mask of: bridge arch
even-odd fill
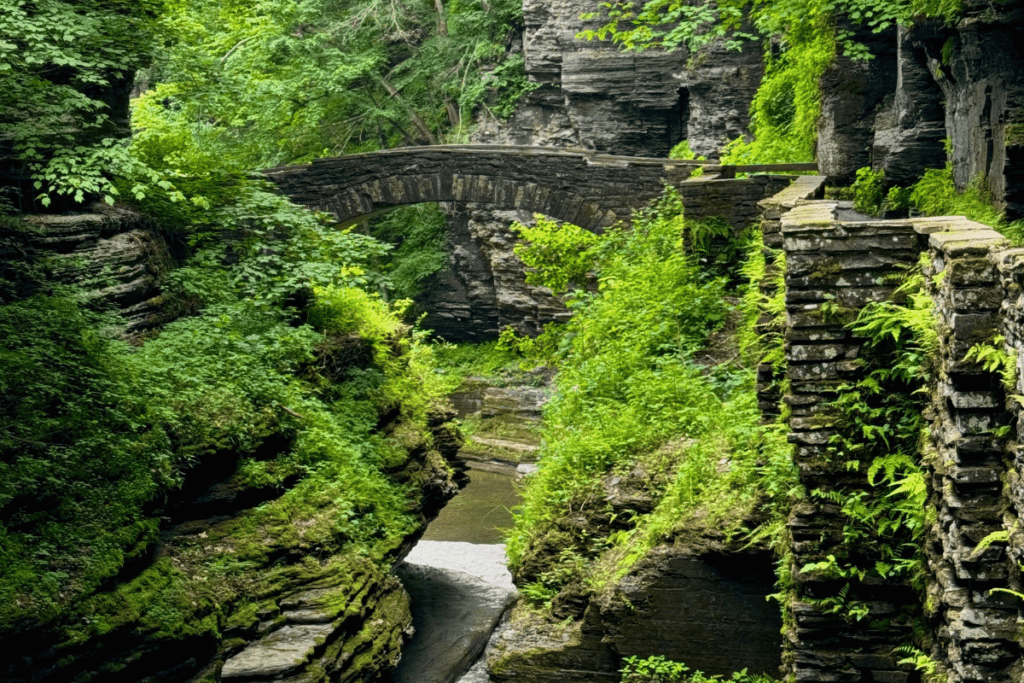
[[[456,173],[449,178],[443,175],[397,176],[369,181],[326,197],[319,208],[335,215],[341,226],[347,226],[400,206],[429,202],[460,202],[481,204],[497,210],[524,210],[575,224],[593,230],[598,230],[614,223],[618,218],[615,213],[579,194],[552,190],[534,183],[479,175]]]

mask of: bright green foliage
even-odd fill
[[[972,346],[964,356],[963,362],[974,362],[988,372],[997,374],[1000,378],[1002,386],[1007,393],[1015,393],[1018,377],[1016,349],[1007,350],[1004,335],[996,335],[990,343],[983,343]]]
[[[344,551],[379,559],[419,524],[408,503],[418,495],[416,480],[399,484],[384,474],[406,463],[410,449],[430,446],[425,416],[447,389],[434,371],[429,349],[397,317],[401,312],[352,285],[371,284],[370,262],[383,256],[383,245],[363,235],[328,230],[313,216],[250,182],[239,182],[221,195],[201,189],[219,202],[207,211],[186,203],[173,204],[172,223],[185,227],[197,251],[186,266],[167,275],[168,300],[192,315],[170,324],[135,351],[101,332],[107,324],[44,281],[34,283],[39,295],[18,300],[15,287],[0,286],[9,302],[0,309],[0,519],[0,627],[88,616],[68,637],[84,640],[129,624],[164,638],[203,633],[213,636],[242,598],[292,577],[307,581],[334,571],[331,564],[311,567],[272,564],[274,553],[306,543],[326,557]],[[167,546],[177,561],[149,566],[112,596],[93,592],[152,546],[159,524],[159,501],[185,483],[194,469],[215,460],[231,462],[238,459],[234,480],[239,486],[281,491],[281,496],[213,531],[219,552]],[[398,426],[390,437],[376,432],[380,415],[397,415]],[[214,230],[235,227],[230,261]],[[307,325],[292,308],[311,298]],[[45,267],[25,272],[45,275]]]
[[[913,188],[904,188],[893,186],[886,188],[884,168],[874,171],[869,167],[864,167],[857,170],[855,183],[849,190],[852,194],[855,210],[867,214],[877,216],[889,211],[904,211],[912,205]]]
[[[211,172],[233,174],[321,157],[466,136],[474,114],[482,107],[499,116],[508,116],[521,95],[531,89],[521,57],[506,58],[505,39],[522,20],[522,7],[514,0],[451,0],[439,15],[434,3],[406,0],[273,0],[257,3],[228,0],[180,0],[128,2],[121,0],[31,0],[15,4],[0,16],[0,129],[2,158],[22,161],[42,192],[70,195],[79,203],[99,194],[112,203],[119,193],[112,177],[132,178],[132,195],[165,194],[178,202],[186,196],[179,183]],[[120,122],[111,120],[105,87],[130,88],[137,70],[142,84],[154,86],[132,103],[134,135],[129,148]]]
[[[53,618],[64,602],[80,592],[91,590],[154,540],[157,525],[140,510],[169,479],[169,445],[165,435],[148,429],[144,417],[147,410],[139,395],[130,400],[131,379],[124,370],[124,351],[98,334],[95,321],[68,299],[41,295],[0,307],[0,447],[0,509],[5,523],[0,527],[0,604],[4,605],[0,626],[15,620]]]
[[[873,56],[848,31],[836,29],[840,17],[878,33],[898,23],[910,23],[920,16],[941,17],[951,24],[962,14],[962,0],[900,0],[894,3],[881,0],[720,0],[716,2],[682,2],[678,0],[648,0],[640,2],[620,0],[600,3],[600,11],[582,15],[585,20],[605,20],[599,28],[582,31],[577,37],[589,40],[609,38],[628,50],[685,48],[691,52],[695,63],[709,46],[721,44],[739,50],[745,41],[764,39],[766,46],[774,39],[781,49],[778,55],[766,48],[766,74],[751,106],[751,139],[736,138],[722,152],[723,163],[739,164],[803,162],[813,160],[817,120],[820,113],[819,79],[838,52],[855,59],[869,59]]]
[[[983,176],[977,175],[961,193],[957,191],[953,178],[952,164],[948,162],[944,169],[928,169],[920,180],[911,189],[910,204],[925,215],[962,215],[972,220],[989,225],[1019,244],[1024,242],[1024,221],[1010,222],[1006,220],[1003,212],[995,206],[991,193],[987,190]]]
[[[507,98],[517,99],[526,83],[521,63],[504,63],[504,38],[521,16],[521,8],[510,0],[498,0],[485,10],[479,0],[449,3],[442,18],[431,3],[402,0],[280,0],[257,4],[228,0],[170,1],[160,30],[172,40],[151,74],[158,83],[135,104],[134,123],[139,130],[134,144],[137,152],[152,165],[191,175],[209,168],[246,170],[413,143],[434,143],[444,131],[464,131],[476,108],[494,96],[497,109],[505,111]]]
[[[0,13],[0,141],[0,160],[25,165],[46,206],[50,203],[50,194],[69,195],[81,202],[87,194],[105,195],[110,202],[115,194],[110,174],[125,173],[133,165],[120,138],[122,122],[113,121],[104,90],[118,83],[129,88],[134,71],[149,63],[154,49],[156,25],[162,3],[154,0],[30,0],[23,2],[5,2]]]
[[[946,678],[939,670],[939,665],[932,657],[918,648],[911,645],[904,645],[894,648],[894,653],[903,657],[897,661],[898,664],[912,666],[916,671],[920,672],[924,683],[939,683]]]
[[[697,254],[687,248],[697,227],[683,222],[678,196],[670,192],[652,210],[634,217],[632,230],[611,229],[588,249],[598,289],[570,293],[573,319],[552,337],[559,371],[557,395],[546,405],[540,471],[528,480],[524,502],[507,546],[512,565],[518,567],[531,547],[558,530],[557,519],[599,497],[600,479],[610,472],[630,472],[635,466],[651,474],[658,508],[649,516],[632,518],[633,531],[611,533],[589,530],[579,538],[561,539],[562,557],[525,591],[546,603],[563,586],[583,580],[596,587],[602,580],[590,567],[590,558],[603,554],[606,572],[613,573],[637,560],[654,544],[692,523],[698,510],[704,515],[701,522],[735,530],[741,526],[744,514],[764,502],[757,480],[769,472],[779,477],[779,501],[786,500],[794,479],[786,444],[761,430],[750,370],[729,363],[700,365],[698,351],[707,344],[708,333],[722,325],[728,316],[726,279],[700,267]]]
[[[832,29],[818,11],[809,13],[806,19],[794,25],[800,28],[787,34],[787,48],[777,59],[768,55],[765,75],[751,105],[751,119],[750,128],[753,139],[749,142],[740,137],[729,143],[723,151],[722,162],[734,164],[807,162],[814,160],[814,147],[817,137],[817,120],[820,114],[819,79],[835,57],[836,43]],[[816,23],[809,20],[814,16],[820,17]]]
[[[587,251],[596,245],[599,239],[597,235],[572,224],[558,222],[535,214],[535,226],[531,227],[515,222],[509,228],[526,242],[520,242],[514,247],[514,251],[527,267],[526,284],[546,286],[556,294],[563,294],[573,287],[580,287],[586,284],[588,278],[587,274],[594,262],[594,256]]]
[[[382,217],[371,221],[370,232],[374,238],[395,247],[384,260],[380,269],[386,272],[388,295],[400,298],[413,298],[421,292],[426,279],[443,268],[447,262],[445,243],[447,217],[436,204],[419,204],[395,209]]]
[[[884,170],[874,171],[869,167],[864,167],[857,170],[856,179],[853,186],[854,200],[854,208],[859,212],[872,215],[879,215],[886,196],[884,185],[885,176]]]
[[[608,21],[598,28],[582,31],[578,37],[590,40],[613,40],[629,50],[685,48],[695,53],[713,43],[723,41],[728,48],[739,49],[743,41],[779,35],[789,38],[789,33],[842,16],[865,26],[878,33],[898,22],[908,23],[921,16],[941,17],[950,23],[960,16],[963,9],[962,0],[899,0],[895,2],[875,0],[720,0],[714,3],[689,3],[676,0],[648,0],[641,2],[617,0],[600,4],[600,11],[584,14],[584,20],[603,19]],[[843,34],[837,36],[850,56],[869,58],[864,49],[851,41],[849,35]]]
[[[642,659],[636,656],[628,656],[623,659],[624,667],[620,671],[623,675],[621,683],[723,683],[727,681],[734,683],[773,683],[777,680],[766,675],[748,674],[746,668],[727,677],[706,675],[699,671],[691,671],[689,667],[682,663],[669,660],[660,654]]]
[[[696,155],[691,149],[687,140],[682,140],[671,149],[669,153],[669,159],[688,160],[693,160],[698,159]],[[702,156],[700,160],[704,160]]]
[[[282,497],[237,521],[237,531],[227,531],[231,561],[260,563],[270,549],[257,540],[275,526],[275,543],[284,544],[296,532],[281,520],[306,518],[305,540],[325,548],[354,544],[366,550],[395,543],[418,523],[406,513],[408,492],[383,473],[408,458],[405,449],[374,434],[378,416],[398,406],[411,429],[423,430],[426,412],[444,391],[434,376],[428,350],[415,340],[400,341],[405,330],[384,305],[359,290],[338,288],[319,292],[310,326],[291,326],[274,311],[243,303],[213,307],[207,314],[173,323],[135,353],[96,334],[94,323],[67,299],[40,296],[0,308],[4,344],[1,355],[4,399],[0,427],[0,509],[3,513],[0,577],[5,607],[0,622],[49,620],[61,614],[153,543],[158,524],[147,506],[160,494],[181,485],[195,466],[211,458],[243,455],[236,477],[248,486],[282,486],[295,476],[303,479]],[[371,345],[375,353],[370,366],[350,369],[344,384],[329,384],[320,373],[332,373],[335,339],[346,337]],[[274,459],[245,460],[273,435],[294,444]],[[190,629],[188,611],[177,615],[180,627]]]
[[[174,202],[165,196],[151,195],[136,203],[144,212],[161,217],[161,225],[188,242],[193,256],[182,266],[164,275],[165,304],[182,313],[194,313],[205,306],[226,303],[240,297],[267,307],[295,306],[315,287],[334,285],[357,285],[376,289],[389,287],[389,277],[379,270],[391,246],[351,229],[338,229],[330,224],[331,216],[313,213],[276,193],[264,182],[210,174],[200,179],[181,181],[181,188],[195,199],[202,198],[205,209],[194,202]]]
[[[962,215],[970,219],[990,226],[1018,243],[1024,242],[1024,221],[1007,221],[1004,213],[995,203],[982,175],[975,176],[963,191],[958,191],[954,183],[952,162],[948,162],[943,169],[928,169],[917,183],[909,187],[892,186],[885,190],[885,176],[883,170],[873,171],[868,166],[857,170],[857,178],[852,188],[855,207],[858,211],[875,215],[887,210],[900,210],[910,208],[922,214],[933,216],[949,216]]]

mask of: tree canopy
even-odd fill
[[[528,87],[521,56],[508,57],[505,43],[521,23],[521,6],[513,0],[309,0],[145,0],[141,2],[122,0],[20,0],[0,17],[0,155],[8,186],[29,178],[44,207],[54,195],[67,195],[79,202],[98,195],[110,202],[126,191],[140,198],[157,190],[182,200],[178,179],[212,173],[234,174],[326,156],[464,137],[478,109],[508,116],[515,101]],[[133,139],[125,141],[128,94],[134,85],[141,94],[133,103]]]

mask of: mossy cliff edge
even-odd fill
[[[216,305],[140,334],[135,297],[120,297],[116,280],[137,281],[146,301],[163,298],[149,256],[167,251],[142,248],[130,259],[117,249],[64,249],[69,225],[101,246],[130,238],[143,246],[161,242],[131,237],[144,220],[127,210],[110,216],[64,216],[35,221],[5,219],[0,345],[0,556],[0,680],[19,682],[287,680],[308,682],[368,680],[394,664],[411,623],[407,595],[390,573],[465,479],[457,453],[463,442],[424,343],[385,302],[349,286],[306,288],[302,308],[268,306],[223,287]],[[59,274],[105,273],[98,284]]]

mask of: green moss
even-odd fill
[[[225,640],[221,644],[221,651],[226,652],[230,652],[242,648],[249,642],[242,638],[233,638]]]
[[[831,257],[826,257],[819,261],[815,269],[807,276],[811,279],[817,281],[824,281],[837,275],[842,272],[842,267],[841,263],[837,258]]]

